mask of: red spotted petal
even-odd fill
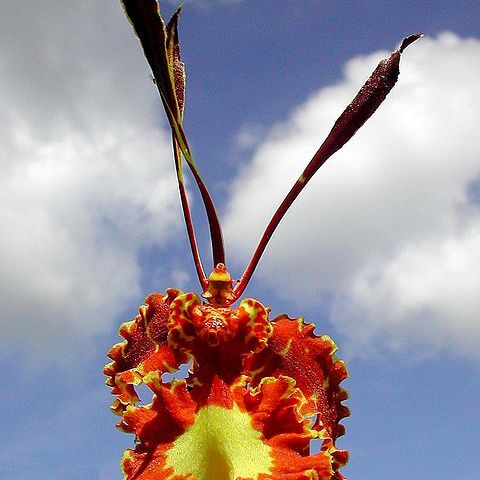
[[[253,299],[246,299],[242,301],[237,309],[226,308],[216,308],[209,305],[203,305],[199,297],[191,292],[176,297],[171,304],[171,314],[168,322],[169,334],[168,339],[169,343],[173,348],[186,352],[194,357],[196,365],[200,365],[203,372],[215,372],[228,382],[233,381],[241,372],[243,358],[265,347],[272,332],[272,327],[268,319],[268,310],[259,302]]]
[[[333,341],[325,335],[319,337],[314,334],[314,325],[304,323],[302,318],[292,319],[285,315],[279,317],[273,321],[273,333],[269,341],[268,347],[258,354],[248,359],[245,365],[246,370],[252,372],[252,385],[258,385],[263,377],[285,375],[295,379],[297,387],[301,389],[308,402],[302,410],[307,414],[318,414],[315,426],[318,430],[325,429],[328,436],[333,440],[344,433],[344,428],[338,423],[340,419],[349,415],[349,411],[341,402],[347,398],[347,392],[338,385],[348,376],[344,362],[335,358],[334,354],[336,347]]]
[[[169,289],[166,296],[156,293],[149,296],[146,300],[146,304],[139,308],[139,314],[134,321],[124,323],[119,329],[119,333],[125,340],[113,346],[108,355],[113,361],[104,367],[104,372],[108,377],[106,384],[112,387],[112,391],[117,397],[112,407],[115,413],[121,414],[128,404],[138,402],[138,398],[134,386],[141,384],[144,376],[149,372],[154,371],[162,373],[175,371],[181,363],[188,361],[188,357],[185,353],[173,350],[167,343],[167,322],[169,315],[169,306],[171,302],[180,292],[179,290]]]

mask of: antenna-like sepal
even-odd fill
[[[333,154],[345,145],[362,125],[372,116],[394,86],[398,78],[400,57],[406,47],[424,35],[414,34],[403,39],[400,47],[392,53],[388,59],[382,60],[352,101],[336,121],[328,136],[291,189],[277,210],[266,228],[260,241],[248,265],[239,282],[234,289],[234,295],[237,299],[243,293],[273,233],[283,217],[298,195],[314,174],[326,161]]]
[[[194,162],[183,127],[183,118],[185,98],[185,66],[181,59],[177,28],[181,7],[176,10],[167,26],[160,13],[160,8],[157,0],[123,0],[122,3],[126,14],[140,40],[146,58],[151,68],[172,132],[175,162],[180,193],[187,231],[197,272],[201,284],[204,289],[207,281],[204,273],[199,254],[187,198],[183,175],[182,154],[191,170],[200,192],[205,207],[210,229],[213,259],[214,264],[225,262],[222,232],[214,204]]]

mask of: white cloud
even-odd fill
[[[352,279],[350,290],[341,302],[337,302],[334,314],[335,321],[349,331],[356,348],[372,350],[372,343],[377,347],[390,348],[394,350],[419,350],[416,355],[422,356],[438,349],[447,349],[466,356],[478,357],[478,350],[480,335],[480,297],[479,293],[480,279],[480,221],[463,232],[455,232],[451,235],[407,247],[399,252],[397,256],[381,265],[368,266]],[[429,348],[425,351],[425,338]],[[386,346],[384,336],[386,332],[387,336]]]
[[[323,167],[287,215],[268,248],[256,275],[284,296],[300,303],[324,307],[328,301],[332,320],[349,336],[353,348],[357,354],[385,343],[394,348],[407,348],[413,339],[416,346],[447,349],[460,355],[479,355],[477,346],[480,342],[478,293],[480,289],[480,207],[468,195],[469,187],[480,178],[480,88],[478,81],[480,74],[480,40],[462,39],[448,32],[436,38],[424,38],[406,51],[401,62],[401,74],[398,84],[379,110],[348,144]],[[328,132],[332,124],[386,52],[354,58],[346,64],[343,79],[337,84],[321,90],[296,110],[286,122],[275,126],[236,180],[228,209],[226,233],[242,262],[246,261],[272,213]]]
[[[265,132],[263,126],[259,124],[254,124],[250,122],[243,124],[235,137],[235,145],[238,150],[243,151],[252,149],[260,144]]]
[[[44,355],[81,344],[97,333],[114,328],[113,319],[130,302],[138,302],[141,277],[137,256],[141,248],[172,240],[181,218],[168,135],[158,128],[159,101],[148,75],[148,69],[130,27],[117,4],[109,2],[103,11],[94,1],[76,3],[71,11],[66,4],[27,1],[2,5],[0,65],[1,117],[0,146],[0,194],[2,233],[0,240],[0,320],[4,345],[35,350]]]

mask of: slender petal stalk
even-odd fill
[[[172,140],[176,169],[177,177],[179,177],[178,183],[183,213],[189,241],[195,266],[201,285],[204,290],[208,287],[208,283],[202,264],[197,245],[195,232],[192,220],[184,181],[183,180],[183,175],[181,157],[182,153],[174,136],[172,134]]]
[[[252,257],[238,284],[234,288],[234,296],[237,300],[245,289],[272,235],[283,217],[296,198],[314,174],[326,161],[332,155],[348,142],[357,131],[377,109],[394,86],[399,76],[399,63],[401,54],[406,47],[422,36],[420,33],[405,38],[402,42],[400,48],[394,51],[388,59],[382,60],[352,101],[337,120],[328,136],[291,189],[277,210],[266,228]]]

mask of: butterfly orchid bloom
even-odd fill
[[[140,41],[150,66],[171,127],[174,156],[181,201],[189,240],[204,300],[196,294],[173,289],[149,295],[135,320],[123,324],[118,332],[124,340],[113,347],[108,354],[112,361],[103,369],[115,398],[112,409],[121,418],[117,425],[122,431],[135,435],[136,447],[125,452],[122,465],[125,480],[264,480],[343,479],[338,469],[347,462],[347,452],[336,448],[335,441],[345,431],[339,421],[350,413],[342,403],[348,396],[340,384],[347,376],[346,364],[335,357],[336,345],[327,335],[316,336],[313,325],[284,314],[270,321],[268,308],[253,298],[242,299],[236,309],[232,306],[242,295],[272,234],[289,207],[313,175],[330,156],[345,144],[382,103],[398,78],[400,56],[404,49],[422,35],[408,36],[388,59],[382,61],[334,125],[327,138],[291,189],[268,225],[251,260],[239,281],[234,281],[226,268],[221,228],[212,200],[192,158],[183,126],[185,87],[185,68],[180,56],[177,28],[180,7],[167,25],[163,22],[157,0],[123,0],[124,9]],[[214,269],[208,278],[204,272],[198,249],[184,182],[183,158],[191,171],[201,193],[210,227]],[[148,386],[154,395],[150,404],[140,404],[135,388],[142,384]],[[164,374],[177,372],[185,363],[191,366],[187,378],[167,381]],[[319,447],[313,452],[313,439]]]

